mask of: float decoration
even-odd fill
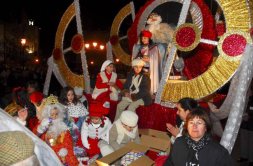
[[[81,34],[77,34],[75,35],[74,35],[71,41],[71,48],[73,52],[77,54],[80,53],[83,48],[84,44],[83,36]]]
[[[197,47],[200,41],[201,33],[197,26],[193,24],[187,23],[180,25],[176,30],[173,35],[173,40],[172,40],[174,45],[181,51],[190,51]]]

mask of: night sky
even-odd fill
[[[0,13],[0,21],[20,20],[22,13],[26,13],[28,17],[34,19],[36,26],[40,27],[40,47],[45,54],[50,54],[53,48],[55,36],[56,31],[61,18],[63,14],[68,7],[74,1],[70,0],[10,0],[1,2]],[[83,29],[88,31],[92,34],[92,31],[101,30],[110,32],[111,25],[114,18],[121,8],[130,2],[130,0],[80,0],[80,6],[82,22]],[[135,0],[134,3],[136,5],[136,9],[145,4],[146,0]]]

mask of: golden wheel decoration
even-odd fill
[[[55,39],[55,46],[53,53],[54,61],[58,66],[60,73],[63,77],[67,84],[68,85],[72,87],[78,86],[84,88],[85,86],[84,81],[84,77],[85,76],[76,74],[71,71],[66,63],[64,56],[64,53],[71,50],[75,53],[79,53],[83,45],[82,41],[83,41],[82,35],[78,34],[73,37],[71,44],[71,48],[64,49],[63,47],[64,35],[67,28],[72,19],[74,18],[75,14],[75,7],[73,3],[67,8],[67,9],[63,15],[58,26]]]
[[[119,39],[118,33],[119,33],[120,26],[125,18],[129,15],[131,14],[131,8],[132,10],[131,3],[129,3],[121,9],[114,19],[112,25],[110,35],[110,41],[112,45],[112,48],[113,52],[117,58],[119,58],[121,62],[127,65],[130,65],[131,63],[131,55],[127,54],[122,48],[120,44]]]
[[[241,51],[232,51],[226,47],[227,43],[231,42],[238,38],[245,43],[251,43],[251,41],[248,36],[249,36],[250,22],[250,18],[247,3],[239,0],[222,0],[218,3],[223,11],[226,23],[226,33],[221,37],[219,42],[213,41],[218,47],[219,55],[216,61],[209,67],[207,71],[195,78],[187,81],[179,80],[167,80],[164,88],[162,93],[161,100],[167,102],[176,102],[180,99],[184,97],[191,97],[196,99],[200,99],[213,93],[227,83],[233,75],[238,67],[240,63]],[[233,55],[235,56],[228,56],[228,53]],[[236,31],[238,33],[232,33]],[[223,47],[222,49],[219,47]],[[224,49],[226,50],[224,53]]]

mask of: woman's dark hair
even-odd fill
[[[181,99],[178,101],[178,102],[185,111],[188,110],[191,112],[194,108],[198,107],[198,102],[192,98],[186,97]]]
[[[64,104],[62,105],[67,105],[68,103],[67,94],[69,91],[73,91],[74,96],[73,103],[76,105],[78,101],[78,100],[74,92],[74,89],[72,87],[66,86],[68,87],[64,87],[61,91],[59,99],[60,103]]]
[[[185,126],[185,130],[187,130],[188,124],[188,122],[196,117],[199,117],[197,118],[202,119],[205,123],[205,124],[207,131],[206,133],[211,134],[212,124],[208,113],[204,108],[200,107],[197,107],[195,108],[187,115],[186,120]]]

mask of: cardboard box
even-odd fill
[[[149,148],[146,146],[137,144],[133,142],[129,142],[131,143],[125,144],[127,145],[123,147],[104,157],[97,160],[96,159],[96,164],[99,166],[108,166],[113,163],[120,159],[122,157],[129,152],[133,151],[138,152],[143,152],[145,153]],[[141,166],[139,165],[152,166],[154,163],[154,161],[150,159],[150,158],[146,156],[143,156],[138,159],[132,162],[129,166]]]
[[[171,145],[170,138],[167,132],[160,131],[152,129],[139,129],[139,132],[141,136],[140,138],[141,140],[141,144],[149,147],[151,151],[152,150],[158,152],[162,151],[168,153],[169,153]]]
[[[133,151],[138,152],[147,152],[147,150],[152,150],[158,152],[162,151],[168,153],[169,153],[171,144],[169,135],[165,132],[160,131],[151,129],[139,129],[139,132],[141,136],[140,138],[141,140],[141,144],[137,144],[133,142],[131,142],[127,144],[123,147],[117,150],[112,153],[97,160],[95,165],[102,166],[108,166],[113,163],[117,161],[129,152]],[[129,166],[152,166],[155,162],[148,157],[144,155],[138,159],[132,162]]]

